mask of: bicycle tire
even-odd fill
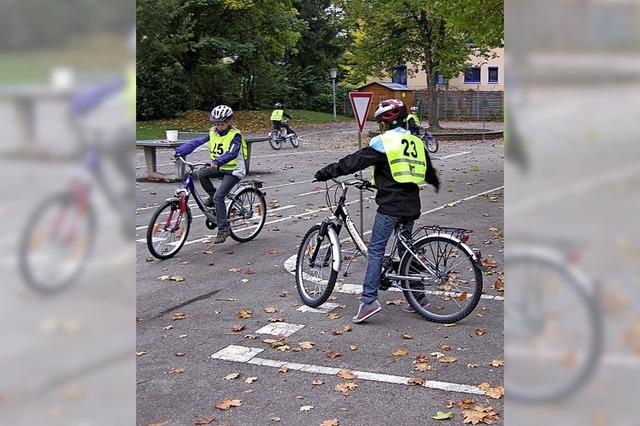
[[[466,317],[474,310],[481,298],[483,286],[483,280],[482,273],[473,257],[471,249],[458,240],[444,235],[439,235],[435,236],[427,236],[420,239],[415,242],[412,247],[412,252],[420,252],[423,247],[434,242],[438,244],[436,250],[440,255],[441,244],[454,246],[449,253],[444,248],[444,253],[448,256],[453,252],[453,248],[458,249],[461,254],[466,257],[473,271],[475,282],[472,295],[463,299],[469,301],[467,305],[458,312],[446,315],[434,313],[421,306],[416,299],[410,287],[410,283],[407,280],[402,282],[403,293],[409,304],[421,315],[426,319],[432,322],[441,323],[454,323],[459,321]],[[408,250],[402,257],[399,269],[402,275],[408,275],[411,267],[411,260],[415,258]],[[441,265],[441,261],[445,263],[441,266],[447,267],[447,260],[443,259],[434,259],[436,266]],[[448,280],[450,271],[437,271],[446,275]],[[446,290],[443,297],[451,297]],[[435,255],[431,249],[429,253],[431,253]]]
[[[255,238],[261,231],[266,221],[267,210],[266,201],[263,194],[254,188],[249,186],[242,189],[236,194],[233,196],[233,200],[229,205],[227,209],[227,219],[229,223],[229,228],[233,239],[239,242],[246,242]],[[241,211],[246,207],[238,202],[248,193],[254,193],[256,198],[259,200],[259,209],[258,213],[260,216],[260,221],[257,228],[247,237],[242,237],[238,234],[238,230],[233,231],[236,227],[233,223],[233,209],[235,208]],[[251,211],[251,217],[253,217],[253,211]],[[252,209],[254,203],[252,201]],[[240,225],[241,227],[247,225]]]
[[[521,263],[527,264],[527,268],[536,267],[532,270],[539,271],[543,268],[548,268],[552,271],[557,272],[577,295],[577,299],[587,311],[591,338],[587,354],[582,365],[572,379],[554,386],[549,390],[534,390],[530,385],[518,386],[516,382],[509,380],[507,372],[505,370],[505,387],[508,387],[507,397],[512,400],[521,403],[537,404],[551,402],[559,402],[568,398],[587,383],[593,376],[602,353],[604,334],[602,314],[597,301],[589,291],[580,274],[576,273],[572,268],[568,267],[563,259],[554,259],[547,255],[532,253],[522,253],[511,255],[507,253],[505,260],[511,269]],[[505,356],[507,356],[507,347],[505,347]]]
[[[189,233],[192,220],[190,209],[187,206],[186,217],[182,217],[182,221],[186,220],[186,228],[183,235],[178,243],[173,250],[167,253],[159,253],[153,244],[153,239],[156,226],[156,222],[161,213],[168,207],[177,211],[178,207],[178,201],[167,201],[156,209],[149,222],[148,229],[147,227],[146,241],[149,252],[155,257],[162,260],[168,259],[176,255],[181,249],[188,238]]]
[[[435,153],[438,151],[439,145],[437,139],[433,138],[428,140],[427,141],[426,143],[427,149],[430,153]]]
[[[306,232],[298,249],[296,264],[296,287],[299,294],[305,305],[312,307],[317,307],[325,303],[328,299],[333,291],[337,280],[338,272],[331,267],[333,257],[330,258],[329,263],[330,273],[327,280],[326,286],[320,292],[319,298],[308,294],[303,280],[304,274],[303,268],[305,259],[304,255],[308,248],[308,245],[315,236],[317,242],[317,236],[314,234],[319,234],[322,225],[314,225]],[[332,242],[329,242],[329,249],[332,252],[331,246]],[[313,277],[319,281],[323,281],[321,278]]]
[[[51,280],[43,280],[36,276],[30,264],[29,255],[32,238],[32,234],[37,228],[38,220],[45,216],[45,210],[59,204],[64,206],[72,205],[76,198],[74,191],[65,191],[60,193],[52,195],[40,203],[31,214],[27,221],[27,227],[23,230],[21,240],[19,244],[18,258],[19,268],[21,274],[25,281],[26,285],[36,292],[46,296],[51,296],[64,290],[74,283],[85,268],[94,244],[95,237],[96,221],[94,209],[90,205],[86,205],[87,229],[88,235],[85,247],[76,268],[65,278],[55,285],[51,286]],[[48,275],[49,279],[53,274],[49,271]]]
[[[298,148],[299,146],[299,140],[297,135],[292,129],[292,132],[291,132],[293,136],[289,138],[291,143],[294,148]]]
[[[278,131],[273,131],[270,133],[269,142],[270,146],[275,150],[279,150],[280,149],[282,145],[282,141],[280,137],[280,132]]]

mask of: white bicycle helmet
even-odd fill
[[[410,111],[413,113],[417,113],[418,111],[418,107],[414,106],[410,108]]]
[[[223,105],[219,105],[212,109],[210,116],[210,120],[215,123],[216,122],[225,122],[231,119],[233,115],[233,110],[229,106]]]

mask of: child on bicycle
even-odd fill
[[[407,118],[407,128],[412,134],[416,136],[420,136],[421,122],[418,113],[418,107],[414,106],[410,108],[410,113]]]
[[[221,244],[231,235],[226,215],[225,198],[231,190],[246,173],[245,160],[247,156],[247,144],[241,133],[230,123],[234,111],[227,105],[218,105],[211,111],[210,119],[214,124],[208,136],[189,141],[175,149],[175,154],[179,156],[186,156],[205,143],[209,141],[209,151],[212,162],[198,171],[198,176],[203,188],[210,196],[204,203],[209,207],[215,206],[218,231],[214,244]],[[217,190],[209,178],[218,177],[223,181]]]
[[[375,112],[375,118],[379,125],[382,134],[371,139],[369,146],[324,167],[314,175],[317,180],[324,181],[374,166],[373,177],[377,188],[376,201],[378,207],[368,248],[367,267],[363,284],[362,300],[356,315],[351,319],[355,323],[361,323],[380,311],[382,307],[378,301],[378,293],[384,255],[387,243],[397,224],[401,221],[405,224],[405,236],[410,238],[414,222],[420,215],[420,189],[418,184],[425,181],[439,190],[439,181],[428,154],[421,139],[411,134],[404,126],[407,115],[407,108],[402,101],[395,99],[381,101]],[[425,307],[428,303],[423,294],[417,300]],[[406,312],[415,312],[411,306],[404,306]]]
[[[282,103],[274,103],[274,110],[271,115],[271,119],[272,123],[274,129],[279,131],[281,128],[285,128],[288,134],[292,133],[291,129],[287,122],[283,122],[283,117],[286,118],[291,119],[292,117],[284,111]]]

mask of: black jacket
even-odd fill
[[[419,186],[412,183],[398,183],[393,179],[386,154],[380,152],[370,147],[366,147],[341,159],[336,163],[329,164],[318,172],[317,176],[326,179],[351,174],[371,166],[375,166],[375,184],[377,188],[376,201],[378,205],[378,212],[387,215],[415,220],[420,216],[421,204],[420,206]],[[427,151],[425,150],[427,165],[426,182],[439,188],[439,181]]]

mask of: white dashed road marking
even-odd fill
[[[288,337],[306,326],[298,324],[291,324],[283,322],[279,322],[277,323],[269,324],[255,331],[255,333],[260,334],[269,334],[271,335]]]

